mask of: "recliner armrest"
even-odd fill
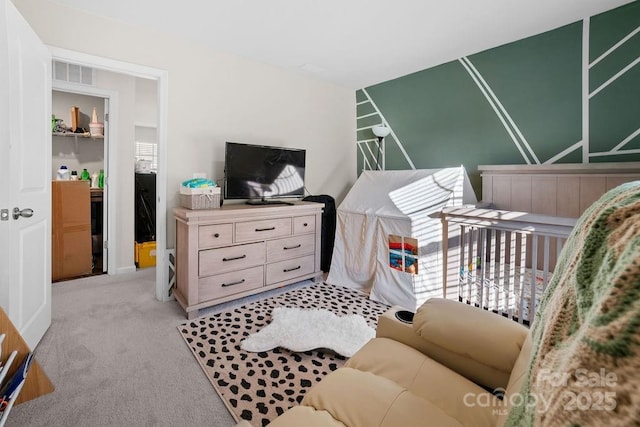
[[[390,338],[417,349],[433,359],[475,382],[491,388],[506,387],[512,370],[528,332],[527,328],[510,320],[489,312],[458,302],[437,298],[433,298],[424,303],[417,311],[414,317],[413,325],[405,324],[395,319],[395,314],[400,308],[394,307],[381,316],[378,323],[377,336]]]

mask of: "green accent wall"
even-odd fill
[[[383,122],[393,131],[385,140],[385,162],[388,169],[428,168],[465,165],[478,193],[480,181],[476,166],[484,164],[568,163],[624,161],[640,161],[640,32],[628,37],[640,27],[640,0],[582,21],[366,88],[356,91],[357,109],[358,171],[374,167],[379,148],[370,127]],[[583,50],[588,49],[588,65],[583,64]],[[583,87],[583,69],[588,72],[588,83]],[[587,122],[588,135],[583,135],[583,116]],[[610,49],[625,38],[629,38],[614,50]],[[587,103],[588,115],[583,110],[583,101]]]

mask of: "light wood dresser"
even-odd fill
[[[255,206],[240,204],[225,205],[219,209],[203,210],[174,208],[174,217],[176,221],[176,286],[173,294],[190,319],[197,316],[199,309],[308,279],[321,280],[322,274],[320,262],[321,225],[323,204],[311,202],[295,202],[291,205],[263,205]]]

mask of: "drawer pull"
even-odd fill
[[[297,270],[301,269],[301,266],[300,265],[294,268],[286,269],[283,270],[284,273],[286,273]]]
[[[245,279],[241,279],[241,280],[234,282],[228,283],[224,283],[220,286],[224,287],[227,287],[241,284],[245,282]]]
[[[224,262],[238,260],[243,259],[247,257],[247,254],[236,257],[228,258],[223,258],[222,261]]]
[[[287,246],[283,247],[284,250],[288,250],[300,248],[301,246],[301,244],[298,244],[298,245],[286,247]]]
[[[308,223],[304,222],[306,223],[303,223],[303,226],[306,227],[308,226]]]
[[[273,227],[267,228],[256,228],[255,230],[256,232],[267,231],[271,231],[276,229],[276,228],[274,225]]]
[[[215,233],[213,236],[213,237],[218,238],[220,237],[220,234],[219,233]]]

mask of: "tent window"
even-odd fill
[[[396,270],[418,275],[418,240],[414,238],[394,235],[389,235],[389,267]]]

